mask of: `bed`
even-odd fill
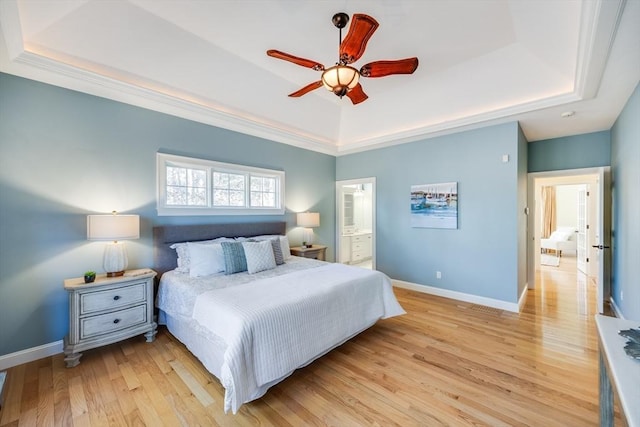
[[[154,227],[154,267],[160,277],[156,302],[159,312],[158,322],[167,326],[168,330],[188,348],[221,383],[225,389],[224,411],[236,413],[241,405],[261,397],[273,386],[301,367],[305,366],[381,320],[405,313],[393,294],[390,280],[382,273],[350,266],[291,256],[285,234],[286,222],[270,222],[264,223]],[[239,246],[243,246],[248,270],[226,275],[236,267],[230,256]],[[188,269],[176,255],[179,247],[183,252],[187,247],[192,257]],[[268,258],[269,268],[256,268],[257,259]],[[281,262],[272,268],[271,256],[278,262],[278,244],[283,251]],[[226,263],[226,272],[220,272],[220,252]],[[207,268],[201,269],[200,259],[207,259]]]
[[[550,250],[554,251],[557,257],[562,256],[562,251],[575,253],[577,249],[576,235],[577,231],[574,227],[559,227],[547,238],[540,239],[540,243],[541,251],[545,253]]]

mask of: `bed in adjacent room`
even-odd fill
[[[293,371],[310,363],[382,319],[404,314],[393,293],[390,280],[382,273],[350,266],[291,256],[283,222],[181,226],[154,227],[154,261],[160,280],[156,304],[159,309],[159,321],[197,357],[210,372],[218,378],[225,389],[224,409],[235,413],[242,404],[263,396],[271,386],[289,376]]]

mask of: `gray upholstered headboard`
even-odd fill
[[[158,274],[158,280],[164,272],[169,271],[177,267],[177,261],[176,250],[169,248],[173,243],[182,242],[208,240],[220,237],[248,237],[260,235],[274,234],[284,235],[286,232],[286,222],[276,222],[241,223],[219,224],[193,225],[174,225],[158,226],[153,228],[154,265],[154,269]]]

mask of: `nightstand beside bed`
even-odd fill
[[[319,245],[312,245],[314,246],[305,248],[300,246],[298,247],[291,247],[290,250],[292,255],[302,257],[315,259],[323,261],[326,259],[326,252],[327,246]]]
[[[90,349],[117,342],[143,333],[149,343],[155,339],[157,326],[153,317],[154,302],[153,291],[155,272],[149,269],[127,271],[123,277],[106,277],[106,275],[98,275],[93,283],[84,283],[83,277],[64,280],[64,288],[69,294],[69,333],[64,340],[65,363],[68,368],[76,366],[80,363],[81,352]]]

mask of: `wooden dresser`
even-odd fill
[[[65,362],[67,367],[77,366],[83,351],[119,341],[140,334],[144,334],[148,342],[152,342],[155,337],[157,326],[153,318],[153,280],[156,275],[154,271],[146,269],[129,272],[122,276],[109,278],[104,275],[97,276],[95,282],[85,284],[83,277],[64,280],[64,288],[69,292],[69,332],[64,341]]]

